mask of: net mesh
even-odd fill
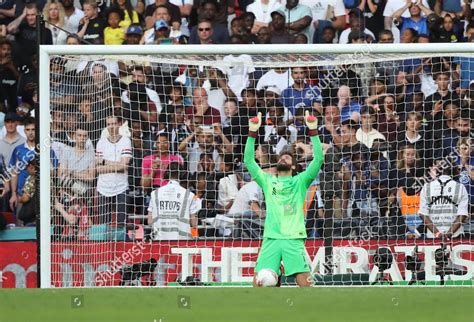
[[[280,152],[292,151],[297,161],[296,172],[302,172],[313,159],[313,148],[303,115],[307,110],[319,120],[318,132],[324,151],[324,164],[304,197],[306,245],[305,259],[317,285],[361,285],[371,283],[408,283],[412,281],[448,281],[462,284],[471,283],[473,269],[472,225],[468,216],[472,211],[474,172],[472,164],[472,76],[473,56],[468,54],[373,54],[368,52],[345,55],[208,55],[102,56],[52,56],[50,62],[50,103],[52,150],[60,165],[51,172],[51,237],[52,285],[57,287],[140,285],[251,285],[256,261],[263,237],[268,208],[262,190],[250,175],[243,160],[245,144],[249,136],[249,119],[261,111],[263,118],[255,145],[255,159],[264,172],[275,173]],[[437,228],[434,234],[419,214],[425,194],[422,185],[435,181],[450,165],[460,171],[456,177],[465,189],[456,186],[456,207],[437,208],[429,216]],[[449,234],[434,236],[437,231],[447,233],[457,217],[464,221],[449,240]],[[283,257],[284,270],[298,264]],[[295,283],[290,277],[284,283]]]

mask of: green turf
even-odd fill
[[[241,288],[166,288],[90,289],[64,289],[50,290],[28,289],[0,289],[0,321],[10,322],[55,321],[101,321],[160,322],[217,321],[222,322],[283,321],[287,322],[318,321],[405,321],[415,322],[422,321],[454,321],[459,322],[474,321],[474,289],[465,287],[427,288],[415,287],[383,287],[367,288],[318,288],[301,289],[297,288],[263,289]]]

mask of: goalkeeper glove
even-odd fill
[[[305,122],[307,126],[310,130],[316,130],[318,126],[318,123],[317,118],[309,114],[309,111],[306,111],[305,114]]]
[[[253,132],[257,132],[259,129],[261,125],[261,112],[258,112],[257,116],[255,117],[250,119],[249,124],[249,131]]]

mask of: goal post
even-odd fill
[[[153,188],[166,186],[160,183],[155,186],[155,179],[152,175],[151,187],[145,189],[137,183],[134,196],[122,191],[113,198],[123,193],[127,201],[139,195],[148,201],[146,205],[142,200],[140,208],[135,204],[125,202],[125,217],[123,222],[118,217],[119,200],[110,201],[106,193],[96,190],[99,173],[95,173],[95,179],[89,179],[91,194],[84,193],[81,197],[91,210],[85,214],[78,215],[71,220],[72,224],[64,224],[59,234],[54,228],[58,225],[53,215],[58,190],[65,189],[69,198],[75,199],[73,186],[78,180],[65,182],[64,176],[52,178],[52,173],[57,173],[57,169],[52,169],[50,152],[56,140],[51,134],[55,130],[52,126],[52,112],[58,110],[65,115],[75,109],[86,99],[89,105],[94,105],[94,97],[106,96],[110,95],[100,108],[108,104],[107,111],[114,111],[114,103],[126,105],[128,116],[123,118],[128,121],[128,126],[120,129],[120,135],[128,139],[121,153],[124,159],[131,158],[133,163],[133,145],[134,118],[130,115],[137,115],[140,130],[146,129],[145,134],[141,134],[139,141],[143,143],[145,135],[149,135],[151,145],[149,149],[153,155],[158,139],[154,139],[158,133],[165,132],[169,138],[179,136],[168,132],[167,122],[171,116],[165,113],[171,113],[168,107],[169,91],[173,89],[173,85],[189,66],[197,66],[197,73],[203,72],[202,86],[206,88],[206,94],[216,85],[220,92],[213,96],[220,106],[214,108],[222,114],[226,113],[222,102],[227,101],[229,92],[245,89],[251,83],[251,90],[272,91],[278,84],[268,84],[257,89],[258,79],[248,79],[255,76],[254,70],[260,71],[260,76],[272,68],[288,69],[301,67],[305,69],[307,83],[315,90],[302,98],[303,102],[310,95],[311,105],[299,106],[303,109],[314,109],[320,121],[324,120],[323,110],[327,106],[337,106],[337,93],[341,86],[348,85],[351,92],[348,96],[357,96],[353,103],[358,105],[357,127],[359,128],[360,117],[362,109],[372,116],[373,108],[362,108],[366,105],[366,99],[372,96],[380,95],[371,105],[383,105],[381,98],[391,96],[400,106],[411,105],[397,89],[398,83],[389,84],[388,78],[393,82],[397,82],[395,74],[379,75],[375,64],[398,61],[396,72],[402,71],[403,61],[405,65],[413,64],[406,68],[408,74],[423,65],[422,60],[439,58],[437,65],[443,65],[442,57],[456,58],[461,57],[469,60],[474,68],[474,43],[447,44],[373,44],[351,45],[227,45],[206,46],[198,45],[174,46],[103,46],[93,45],[53,46],[41,45],[39,52],[39,76],[40,106],[39,110],[40,126],[40,183],[41,215],[40,230],[41,270],[40,279],[42,288],[59,287],[108,286],[131,285],[135,282],[142,286],[142,281],[124,281],[124,275],[128,274],[131,276],[139,270],[138,279],[146,274],[145,270],[153,268],[153,272],[148,272],[158,285],[175,285],[176,278],[184,279],[189,276],[198,278],[204,283],[222,285],[250,285],[249,280],[252,273],[262,236],[254,237],[251,232],[244,237],[233,237],[236,220],[223,205],[216,203],[220,192],[235,203],[237,191],[230,197],[226,189],[219,190],[220,177],[209,191],[213,193],[213,206],[220,209],[209,218],[203,215],[199,218],[198,227],[193,227],[192,221],[187,217],[184,228],[176,221],[173,231],[178,236],[184,236],[182,229],[189,229],[189,235],[194,234],[190,239],[178,237],[163,238],[153,237],[155,227],[168,237],[163,227],[171,223],[159,223],[159,216],[153,216],[153,223],[147,223],[147,209],[149,205],[149,199],[157,201],[152,195]],[[362,235],[362,214],[355,215],[343,205],[346,198],[359,213],[362,206],[370,208],[371,197],[361,197],[357,194],[358,174],[363,170],[357,168],[351,171],[350,178],[343,182],[345,187],[349,186],[348,197],[341,197],[341,203],[337,207],[342,207],[337,219],[337,229],[341,230],[335,238],[332,234],[336,228],[335,217],[326,217],[335,210],[325,205],[324,194],[321,198],[321,183],[314,183],[316,193],[308,193],[309,198],[308,202],[318,203],[317,195],[323,204],[315,207],[314,228],[306,227],[310,235],[308,240],[311,250],[307,252],[312,272],[316,277],[316,283],[331,285],[337,284],[350,285],[357,285],[383,281],[378,274],[385,272],[374,270],[374,261],[386,258],[379,250],[387,247],[392,254],[396,265],[404,266],[405,256],[414,256],[415,245],[420,245],[419,251],[424,253],[424,261],[431,260],[430,265],[434,265],[435,272],[427,272],[427,280],[431,279],[437,283],[445,277],[437,273],[434,257],[441,244],[440,240],[428,238],[429,235],[422,233],[423,238],[413,240],[398,236],[393,240],[389,240],[387,230],[381,226],[397,225],[396,221],[380,220],[366,225],[370,231],[368,236]],[[209,152],[198,152],[198,157],[209,158],[210,160],[195,161],[198,168],[212,163],[214,170],[195,170],[189,158],[190,152],[184,157],[176,150],[171,151],[177,155],[176,162],[185,162],[179,171],[182,178],[191,181],[185,173],[194,173],[195,186],[190,189],[196,193],[195,197],[201,201],[198,197],[198,178],[200,173],[206,173],[205,184],[209,187],[209,171],[215,179],[218,171],[217,164],[230,164],[232,169],[239,167],[239,176],[236,191],[249,182],[250,178],[246,175],[242,157],[243,148],[241,138],[235,138],[235,131],[229,130],[228,143],[225,138],[218,138],[220,147]],[[280,106],[283,114],[278,116],[294,128],[286,134],[278,136],[277,130],[269,129],[268,138],[275,134],[277,142],[266,142],[265,133],[261,133],[263,145],[268,145],[272,155],[277,156],[283,144],[289,144],[297,148],[296,143],[302,142],[302,152],[298,156],[304,156],[302,163],[306,164],[305,157],[311,158],[310,153],[305,155],[303,149],[312,147],[305,138],[308,134],[296,124],[298,106],[284,106],[284,98],[294,102],[296,97],[278,88],[271,95],[278,94],[271,106],[275,112],[269,112],[266,99],[258,96],[259,106],[254,107],[265,111],[268,121],[264,126],[273,126],[270,113],[277,113]],[[453,281],[459,281],[459,285],[468,285],[471,281],[474,269],[474,242],[467,233],[465,238],[453,241],[450,245],[450,261],[459,271],[455,274],[446,274]],[[104,110],[99,110],[86,122],[82,116],[78,118],[82,127],[88,129],[89,139],[94,153],[98,153],[97,146],[98,142],[109,136],[107,129],[94,127],[105,125],[109,113]],[[80,87],[81,92],[69,92],[65,88],[61,95],[71,97],[67,103],[58,100],[52,108],[51,76],[55,73],[61,73],[61,79],[66,80],[75,90]],[[103,81],[110,85],[110,94],[108,89],[97,89],[97,93],[86,92],[90,89],[83,90],[91,82],[101,82],[100,78],[94,78],[91,74],[96,61],[106,69],[108,79]],[[399,136],[395,135],[391,142],[383,138],[394,151],[381,150],[376,153],[379,158],[385,158],[388,164],[395,167],[397,155],[404,146],[399,141]],[[345,75],[347,82],[339,82],[340,75],[326,77],[309,75],[309,68],[313,66],[316,73],[329,66],[324,72],[342,67],[355,66],[351,72]],[[216,137],[221,135],[220,131],[212,127],[215,120],[207,124],[204,116],[198,121],[194,121],[194,114],[184,116],[187,122],[193,122],[199,133],[212,133]],[[146,73],[142,92],[135,87],[136,95],[131,97],[131,79],[135,77],[131,68],[137,65],[141,66],[142,70],[152,70]],[[386,271],[392,280],[397,280],[407,284],[416,273],[396,267],[387,267]],[[386,79],[385,93],[371,94],[370,83],[379,77]],[[143,180],[141,169],[130,177],[128,170],[132,165],[126,165],[126,183],[132,185]],[[115,207],[110,213],[113,223],[101,216],[101,200]],[[183,108],[182,114],[188,114],[187,109],[193,107],[193,103],[185,102],[185,99],[193,100],[194,94],[185,92],[180,100]],[[65,69],[51,71],[50,66],[55,58],[59,58],[61,62],[71,62],[69,70]],[[237,66],[245,70],[245,75],[238,75],[234,83],[230,84],[230,69]],[[249,55],[252,61],[222,60],[227,55],[237,56]],[[202,236],[198,234],[207,225],[213,228],[215,236]],[[430,159],[440,161],[447,156],[443,154],[433,156],[435,146],[430,146]],[[451,84],[467,81],[468,89],[472,79],[455,79],[451,75],[447,81]],[[382,208],[387,212],[388,206],[380,206],[380,195],[376,207],[380,218],[390,216],[380,213]],[[237,110],[242,103],[241,93],[235,93],[233,97]],[[250,220],[250,228],[242,224],[241,219],[239,228],[252,230],[257,224]],[[329,82],[338,80],[325,91],[321,88],[324,82]],[[371,160],[351,160],[350,168],[357,162],[369,164]],[[427,90],[433,96],[436,85],[434,80],[430,81],[431,91]],[[122,69],[119,65],[118,61],[134,62]],[[422,80],[417,80],[415,85],[421,88],[411,93],[421,93]],[[116,75],[110,76],[112,67],[108,67],[107,62],[113,62]],[[464,93],[455,100],[464,101],[469,94]],[[219,85],[220,78],[225,78],[226,89]],[[195,143],[194,138],[184,148],[194,151],[190,145]],[[80,229],[86,230],[84,238],[77,236]],[[81,216],[86,216],[82,229],[79,223]],[[134,236],[137,227],[142,230],[140,237]],[[241,86],[234,85],[245,78],[247,83]],[[164,75],[170,65],[175,72]],[[145,238],[150,225],[152,230],[151,237]],[[410,78],[404,86],[415,86]],[[433,79],[435,71],[424,74]],[[428,140],[439,142],[437,137],[431,136]],[[216,76],[210,76],[208,70],[216,71]],[[146,155],[143,154],[140,164],[142,168]],[[454,63],[450,63],[450,76],[454,68]],[[67,222],[69,217],[65,215],[60,220]],[[73,145],[62,142],[69,150]],[[325,146],[325,150],[330,149],[332,141]],[[286,87],[292,87],[288,77]],[[226,144],[232,144],[232,149],[226,149]],[[367,188],[368,194],[373,194],[372,188]],[[196,255],[199,259],[197,263],[192,261]],[[60,155],[59,162],[68,156]],[[102,153],[107,153],[101,150],[99,157],[102,162]],[[343,229],[350,230],[347,234],[342,233]],[[181,86],[186,87],[185,81],[181,81]],[[447,121],[441,115],[440,122]],[[105,161],[98,166],[104,166],[108,163]],[[147,194],[140,195],[144,190],[148,190]],[[404,217],[406,221],[403,225],[407,226],[408,218]],[[115,79],[126,80],[114,83]],[[156,182],[165,182],[162,177]],[[159,169],[164,172],[172,168]],[[200,209],[205,208],[206,204],[201,204]],[[71,142],[76,140],[67,135]],[[199,149],[199,144],[196,140],[196,149]],[[152,168],[154,160],[149,159]],[[148,116],[142,116],[141,112],[145,112]],[[150,114],[155,114],[156,118],[151,118]],[[237,121],[238,126],[246,126]],[[226,160],[227,154],[233,158]],[[122,169],[112,173],[117,175]],[[324,181],[320,172],[320,182]],[[95,168],[97,159],[92,162]],[[133,214],[128,210],[134,207]],[[330,253],[323,251],[325,246]],[[352,105],[349,97],[348,107]],[[397,124],[403,120],[392,121]],[[197,237],[192,228],[196,228]],[[150,105],[155,109],[150,112]],[[115,162],[123,161],[120,157]],[[472,113],[469,118],[472,124]],[[426,95],[421,99],[425,99],[430,95]],[[224,121],[226,116],[220,115]],[[269,167],[273,164],[268,160]],[[222,124],[216,127],[222,129]],[[390,165],[385,171],[390,171]],[[331,75],[331,71],[324,76]],[[192,90],[196,87],[188,86]],[[92,138],[92,131],[96,137]],[[176,141],[177,145],[183,141]],[[161,158],[158,163],[163,164]],[[372,219],[370,213],[367,218]],[[471,218],[467,218],[466,225]],[[64,229],[70,232],[65,234]],[[102,233],[101,228],[107,231]],[[405,112],[404,107],[399,108]],[[225,197],[222,202],[227,202]],[[332,274],[327,273],[332,269]],[[160,120],[160,114],[164,115]],[[318,218],[318,212],[322,214]]]

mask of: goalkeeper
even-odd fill
[[[306,260],[305,243],[306,236],[305,218],[303,210],[306,193],[308,188],[317,175],[323,162],[323,153],[321,143],[317,133],[317,119],[306,111],[305,120],[313,146],[313,159],[305,171],[295,176],[291,176],[296,168],[296,161],[292,151],[284,150],[280,153],[277,165],[277,174],[273,175],[263,172],[256,162],[254,145],[261,122],[261,113],[256,117],[252,118],[249,123],[249,137],[245,145],[244,162],[251,175],[264,192],[267,210],[266,215],[263,241],[255,268],[255,274],[262,269],[272,269],[280,276],[280,265],[283,260],[286,277],[294,275],[299,286],[312,286],[312,280],[310,274],[310,268]],[[254,278],[254,286],[258,286]]]

